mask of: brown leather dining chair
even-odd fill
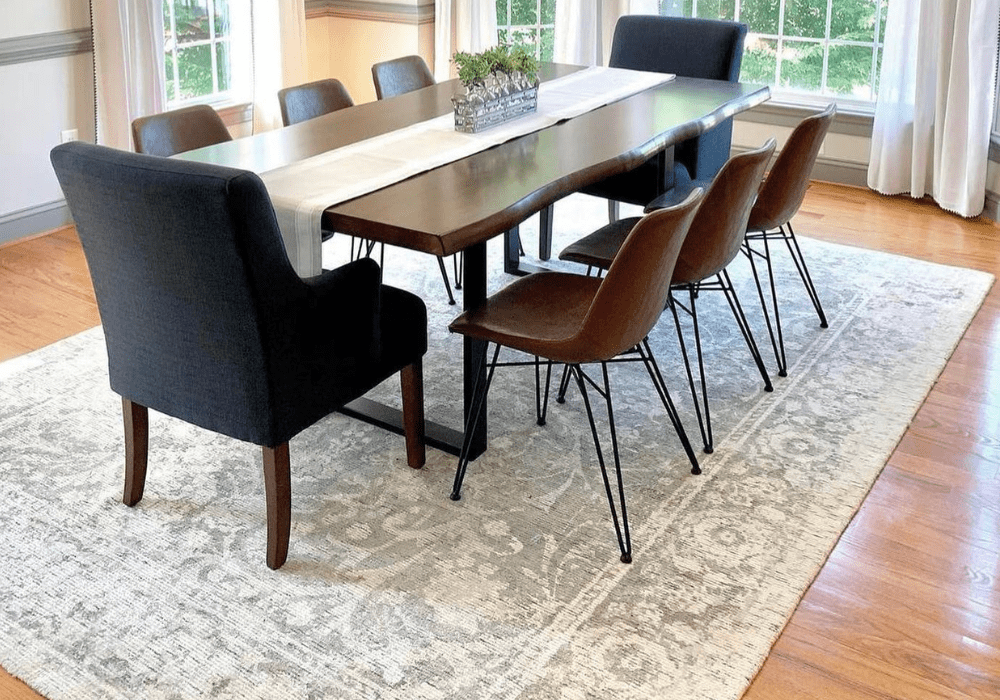
[[[282,89],[277,93],[284,127],[311,119],[342,109],[353,106],[354,102],[344,85],[338,79],[328,78]]]
[[[673,270],[669,307],[674,318],[706,453],[713,452],[714,446],[696,302],[700,293],[706,291],[723,292],[764,383],[764,391],[773,391],[772,384],[726,268],[740,252],[748,219],[766,167],[775,148],[775,139],[769,139],[763,146],[730,158],[713,180],[696,215]],[[591,268],[609,269],[620,254],[622,243],[641,219],[632,217],[609,224],[570,245],[559,254],[560,259],[586,264]],[[699,401],[677,310],[678,306],[691,314],[699,370],[701,397]],[[677,300],[678,293],[687,293],[687,307]],[[567,386],[564,379],[558,392],[561,400]]]
[[[607,367],[608,360],[635,349],[650,376],[695,474],[700,473],[698,463],[653,357],[647,338],[668,299],[674,265],[704,191],[698,189],[679,205],[650,214],[635,225],[603,279],[562,272],[542,272],[519,278],[486,300],[484,304],[457,317],[448,328],[453,332],[486,342],[482,362],[486,361],[490,342],[496,346],[486,372],[481,368],[468,419],[451,498],[458,501],[469,460],[469,448],[496,366],[525,365],[532,362],[497,363],[501,346],[535,356],[537,420],[544,425],[545,408],[537,397],[547,396],[552,362],[567,364],[583,396],[623,563],[631,562],[632,549]],[[612,450],[617,486],[612,488],[587,390],[588,382],[606,399]],[[600,364],[603,380],[594,379],[583,369],[584,364]],[[540,393],[540,357],[547,360],[545,394]]]
[[[410,55],[374,64],[371,69],[376,95],[379,100],[386,99],[434,85],[435,80],[424,59],[416,55]],[[462,272],[464,264],[464,253],[459,253],[452,257],[455,280],[454,289],[462,289]],[[456,304],[443,258],[437,257],[438,263],[450,305]]]
[[[208,105],[197,105],[135,119],[131,124],[132,134],[136,152],[151,155],[167,157],[180,153],[232,140],[232,136],[214,108]]]
[[[797,125],[780,152],[762,184],[758,197],[750,213],[744,244],[744,251],[751,263],[780,377],[787,375],[787,363],[778,305],[778,298],[771,261],[770,243],[783,240],[817,314],[822,328],[826,328],[828,323],[815,287],[790,222],[801,206],[819,150],[836,114],[836,106],[832,102],[826,109],[805,119]],[[772,326],[754,257],[760,257],[766,265],[771,294],[774,322]]]

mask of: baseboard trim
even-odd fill
[[[984,209],[982,216],[986,217],[994,222],[1000,223],[1000,194],[987,191]]]
[[[83,28],[0,39],[0,66],[69,56],[92,51],[92,38],[91,29]]]
[[[399,3],[388,3],[357,0],[306,0],[305,6],[307,19],[326,17],[415,25],[433,24],[435,20],[435,8],[433,3],[414,5]]]
[[[43,232],[59,228],[72,223],[68,207],[65,201],[60,199],[0,216],[0,244],[28,237]]]
[[[820,156],[818,156],[811,174],[811,179],[837,184],[860,187],[867,187],[867,163],[846,160]],[[733,146],[732,154],[742,153],[751,150],[751,147]]]

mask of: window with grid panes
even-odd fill
[[[792,98],[795,94],[828,96],[840,99],[873,102],[877,92],[888,0],[660,0],[660,12],[667,15],[743,21],[749,29],[742,66],[741,81],[767,84]]]
[[[232,98],[232,38],[229,0],[163,0],[164,48],[167,102],[169,107],[174,108],[188,103],[225,101]]]
[[[499,42],[515,45],[521,44],[533,47],[537,59],[543,61],[553,61],[555,7],[555,0],[496,0]]]

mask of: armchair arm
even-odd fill
[[[318,344],[327,350],[339,354],[376,356],[380,343],[379,333],[380,323],[381,276],[379,266],[371,259],[363,258],[305,280],[307,295],[302,321],[310,328],[316,331]]]

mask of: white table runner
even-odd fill
[[[513,139],[580,115],[673,79],[674,75],[599,67],[592,67],[540,85],[537,112],[473,135],[455,131],[452,113],[318,155],[290,165],[260,174],[272,200],[290,261],[300,276],[307,277],[321,272],[321,219],[325,208],[385,187],[415,175],[466,157]]]

